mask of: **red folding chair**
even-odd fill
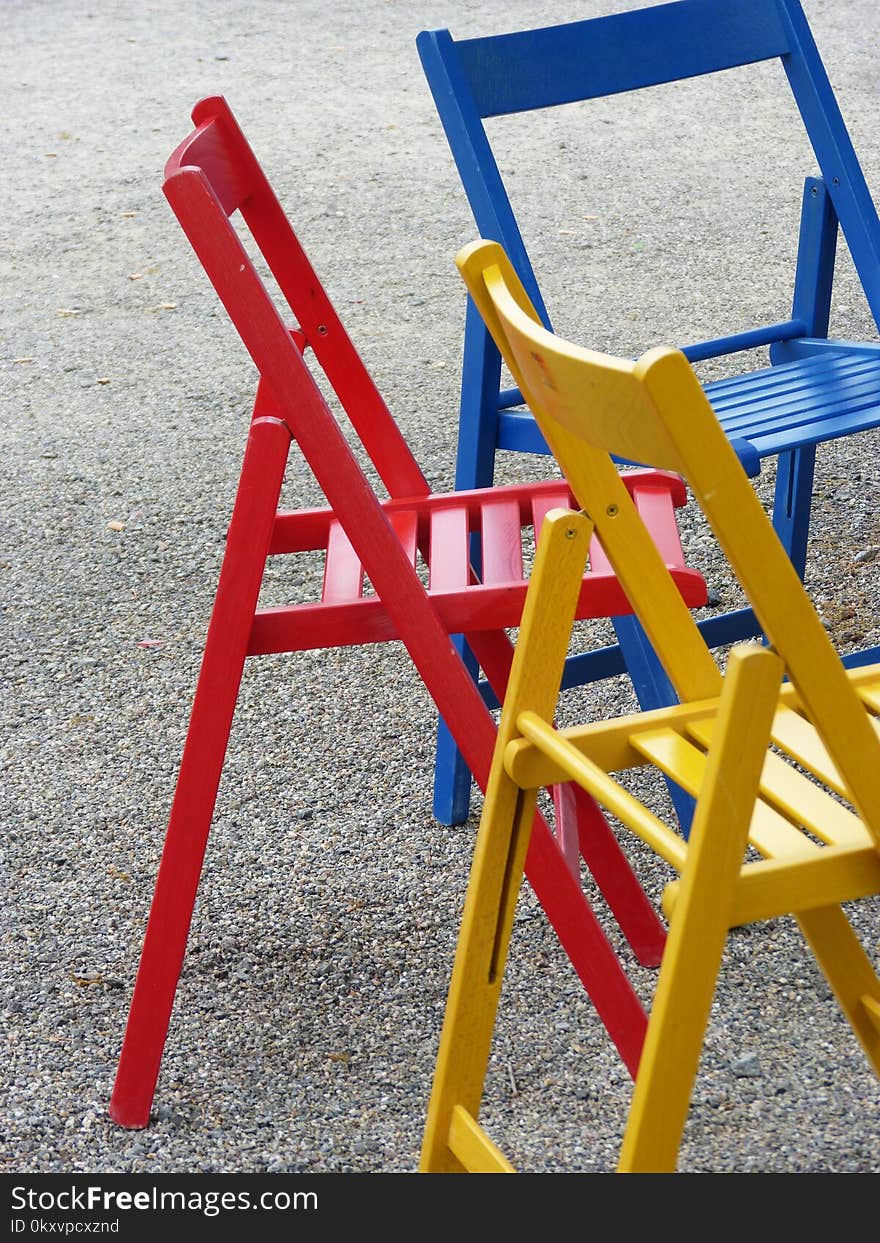
[[[449,636],[464,633],[496,697],[503,696],[513,653],[505,630],[519,625],[526,592],[522,556],[523,528],[538,529],[547,510],[573,502],[565,481],[434,495],[332,307],[225,100],[203,99],[192,112],[196,128],[168,159],[163,190],[260,373],[255,404],[111,1103],[110,1116],[127,1128],[148,1123],[245,659],[263,654],[401,640],[481,788],[485,789],[497,730],[490,712]],[[585,860],[639,960],[658,964],[666,932],[594,802],[567,789],[555,792],[556,833],[539,814],[532,836],[525,873],[631,1074],[636,1070],[646,1024],[644,1011],[582,889],[579,855]],[[684,565],[674,511],[686,498],[679,477],[657,471],[631,471],[625,479],[688,605],[705,603],[702,577]],[[319,549],[326,555],[322,595],[317,602],[257,608],[267,557]],[[605,617],[630,611],[619,583],[597,549],[580,594],[579,617]],[[278,507],[291,442],[296,441],[330,505],[288,513]],[[303,357],[310,348],[390,496],[379,500]],[[238,211],[298,323],[286,327],[230,217]],[[468,563],[469,539],[475,532],[483,538],[480,578]]]

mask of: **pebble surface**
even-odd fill
[[[255,380],[253,368],[161,194],[162,169],[202,95],[227,96],[339,311],[435,489],[452,487],[464,297],[452,256],[476,234],[417,58],[415,34],[442,25],[461,37],[599,15],[632,2],[315,0],[231,0],[215,6],[6,2],[0,55],[4,124],[2,427],[3,748],[0,1003],[4,1041],[0,1168],[9,1172],[405,1172],[415,1170],[480,801],[475,793],[467,825],[444,829],[431,814],[435,712],[401,645],[261,658],[247,667],[150,1127],[127,1133],[108,1120],[107,1108],[232,501]],[[624,355],[788,316],[802,179],[815,170],[778,65],[762,65],[639,95],[491,123],[518,215],[558,331]],[[878,1173],[880,1090],[791,920],[730,935],[680,1158],[682,1172]],[[486,1090],[483,1122],[517,1168],[541,1173],[613,1171],[632,1085],[531,891],[523,886]],[[807,586],[842,653],[878,643],[878,434],[873,433],[820,449]],[[880,20],[873,0],[804,0],[875,200],[879,186]],[[734,606],[738,594],[700,518],[682,513],[686,555],[706,575],[714,609]],[[844,248],[840,248],[831,333],[853,340],[877,335]],[[629,688],[620,679],[564,698],[570,720],[629,707]],[[320,570],[271,567],[265,599],[307,599]],[[638,966],[596,897],[597,910],[647,1005],[657,976]],[[291,506],[319,500],[304,464],[292,457],[284,494]],[[499,483],[548,474],[549,463],[516,456],[499,463]],[[631,856],[648,893],[657,899],[668,875],[637,845]],[[853,909],[856,930],[877,962],[878,902]],[[769,503],[774,473],[767,465],[756,486]],[[606,624],[594,624],[577,641],[602,642]]]

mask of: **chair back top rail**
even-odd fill
[[[789,51],[790,39],[778,8],[764,0],[681,0],[666,4],[537,29],[458,41],[458,49],[465,75],[472,86],[474,102],[480,117],[487,118],[630,91],[782,56]]]

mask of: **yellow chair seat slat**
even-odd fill
[[[794,711],[783,706],[777,713],[773,723],[772,741],[796,762],[839,794],[847,796],[846,786],[826,747],[810,722]]]
[[[804,775],[792,768],[778,755],[768,751],[762,775],[761,790],[763,797],[776,807],[793,823],[803,827],[826,844],[860,844],[864,842],[864,831],[859,817]],[[690,732],[705,746],[711,745],[715,724],[709,719],[694,724]],[[775,855],[776,851],[771,850],[763,853]]]
[[[673,730],[655,730],[634,736],[633,745],[651,762],[694,797],[699,794],[706,768],[707,756]],[[749,829],[749,842],[762,854],[769,857],[798,857],[813,846],[789,820],[763,801],[757,800]],[[709,719],[698,722],[700,731],[709,730]]]
[[[846,677],[853,688],[869,708],[868,700],[880,694],[880,664],[868,664],[845,669]],[[793,709],[803,711],[803,704],[797,686],[790,682],[786,682],[780,689],[779,702]]]
[[[847,670],[847,674],[851,683],[859,689],[859,693],[866,691],[880,696],[880,663],[874,663],[854,667]]]
[[[558,729],[555,733],[592,763],[608,771],[617,772],[642,765],[645,760],[632,741],[639,734],[667,727],[680,732],[692,722],[713,715],[717,710],[717,699],[706,699],[667,708],[622,716],[606,722],[595,722]],[[524,736],[511,742],[505,751],[505,764],[512,779],[522,788],[537,788],[566,780],[566,769],[548,752],[544,752]]]
[[[469,1173],[514,1173],[515,1169],[486,1134],[484,1130],[468,1111],[459,1104],[452,1109],[448,1141],[451,1152]]]
[[[556,762],[565,775],[563,780],[574,780],[610,812],[635,832],[663,858],[680,872],[688,851],[684,840],[605,771],[570,745],[556,730],[534,713],[526,711],[517,716],[516,726],[521,733]]]
[[[865,675],[865,680],[861,681],[853,678],[857,691],[866,707],[875,714],[880,715],[880,674],[875,666],[866,666],[853,672]],[[879,723],[875,721],[875,726]]]

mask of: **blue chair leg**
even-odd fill
[[[433,812],[439,823],[450,826],[462,824],[468,819],[472,786],[472,775],[466,765],[460,752],[442,718],[438,718],[434,781]],[[472,677],[477,681],[479,672],[477,663],[462,635],[453,636],[452,642],[461,655]]]
[[[678,698],[639,621],[632,614],[611,619],[618,640],[625,664],[641,709],[648,710],[676,703]],[[668,780],[667,785],[676,815],[685,838],[688,837],[695,807],[695,800],[675,783]]]
[[[491,486],[493,482],[501,366],[500,355],[481,317],[472,302],[468,299],[465,330],[460,414],[455,484],[456,490],[468,490]],[[443,721],[438,720],[437,750],[435,763],[433,809],[439,823],[450,826],[465,823],[469,814],[472,777]],[[453,636],[453,642],[476,682],[479,673],[478,666],[462,636]],[[478,571],[480,563],[479,542],[475,538],[471,544],[471,562]]]
[[[804,184],[795,283],[791,318],[803,321],[808,336],[824,337],[828,330],[838,231],[838,222],[828,190],[821,178],[807,177]],[[812,501],[816,447],[809,445],[778,455],[773,515],[773,524],[799,576],[804,578]],[[771,349],[771,361],[784,363],[787,351],[783,343]]]
[[[773,525],[799,576],[803,579],[806,563],[807,544],[811,512],[816,446],[806,446],[780,455],[778,459],[773,515]]]

